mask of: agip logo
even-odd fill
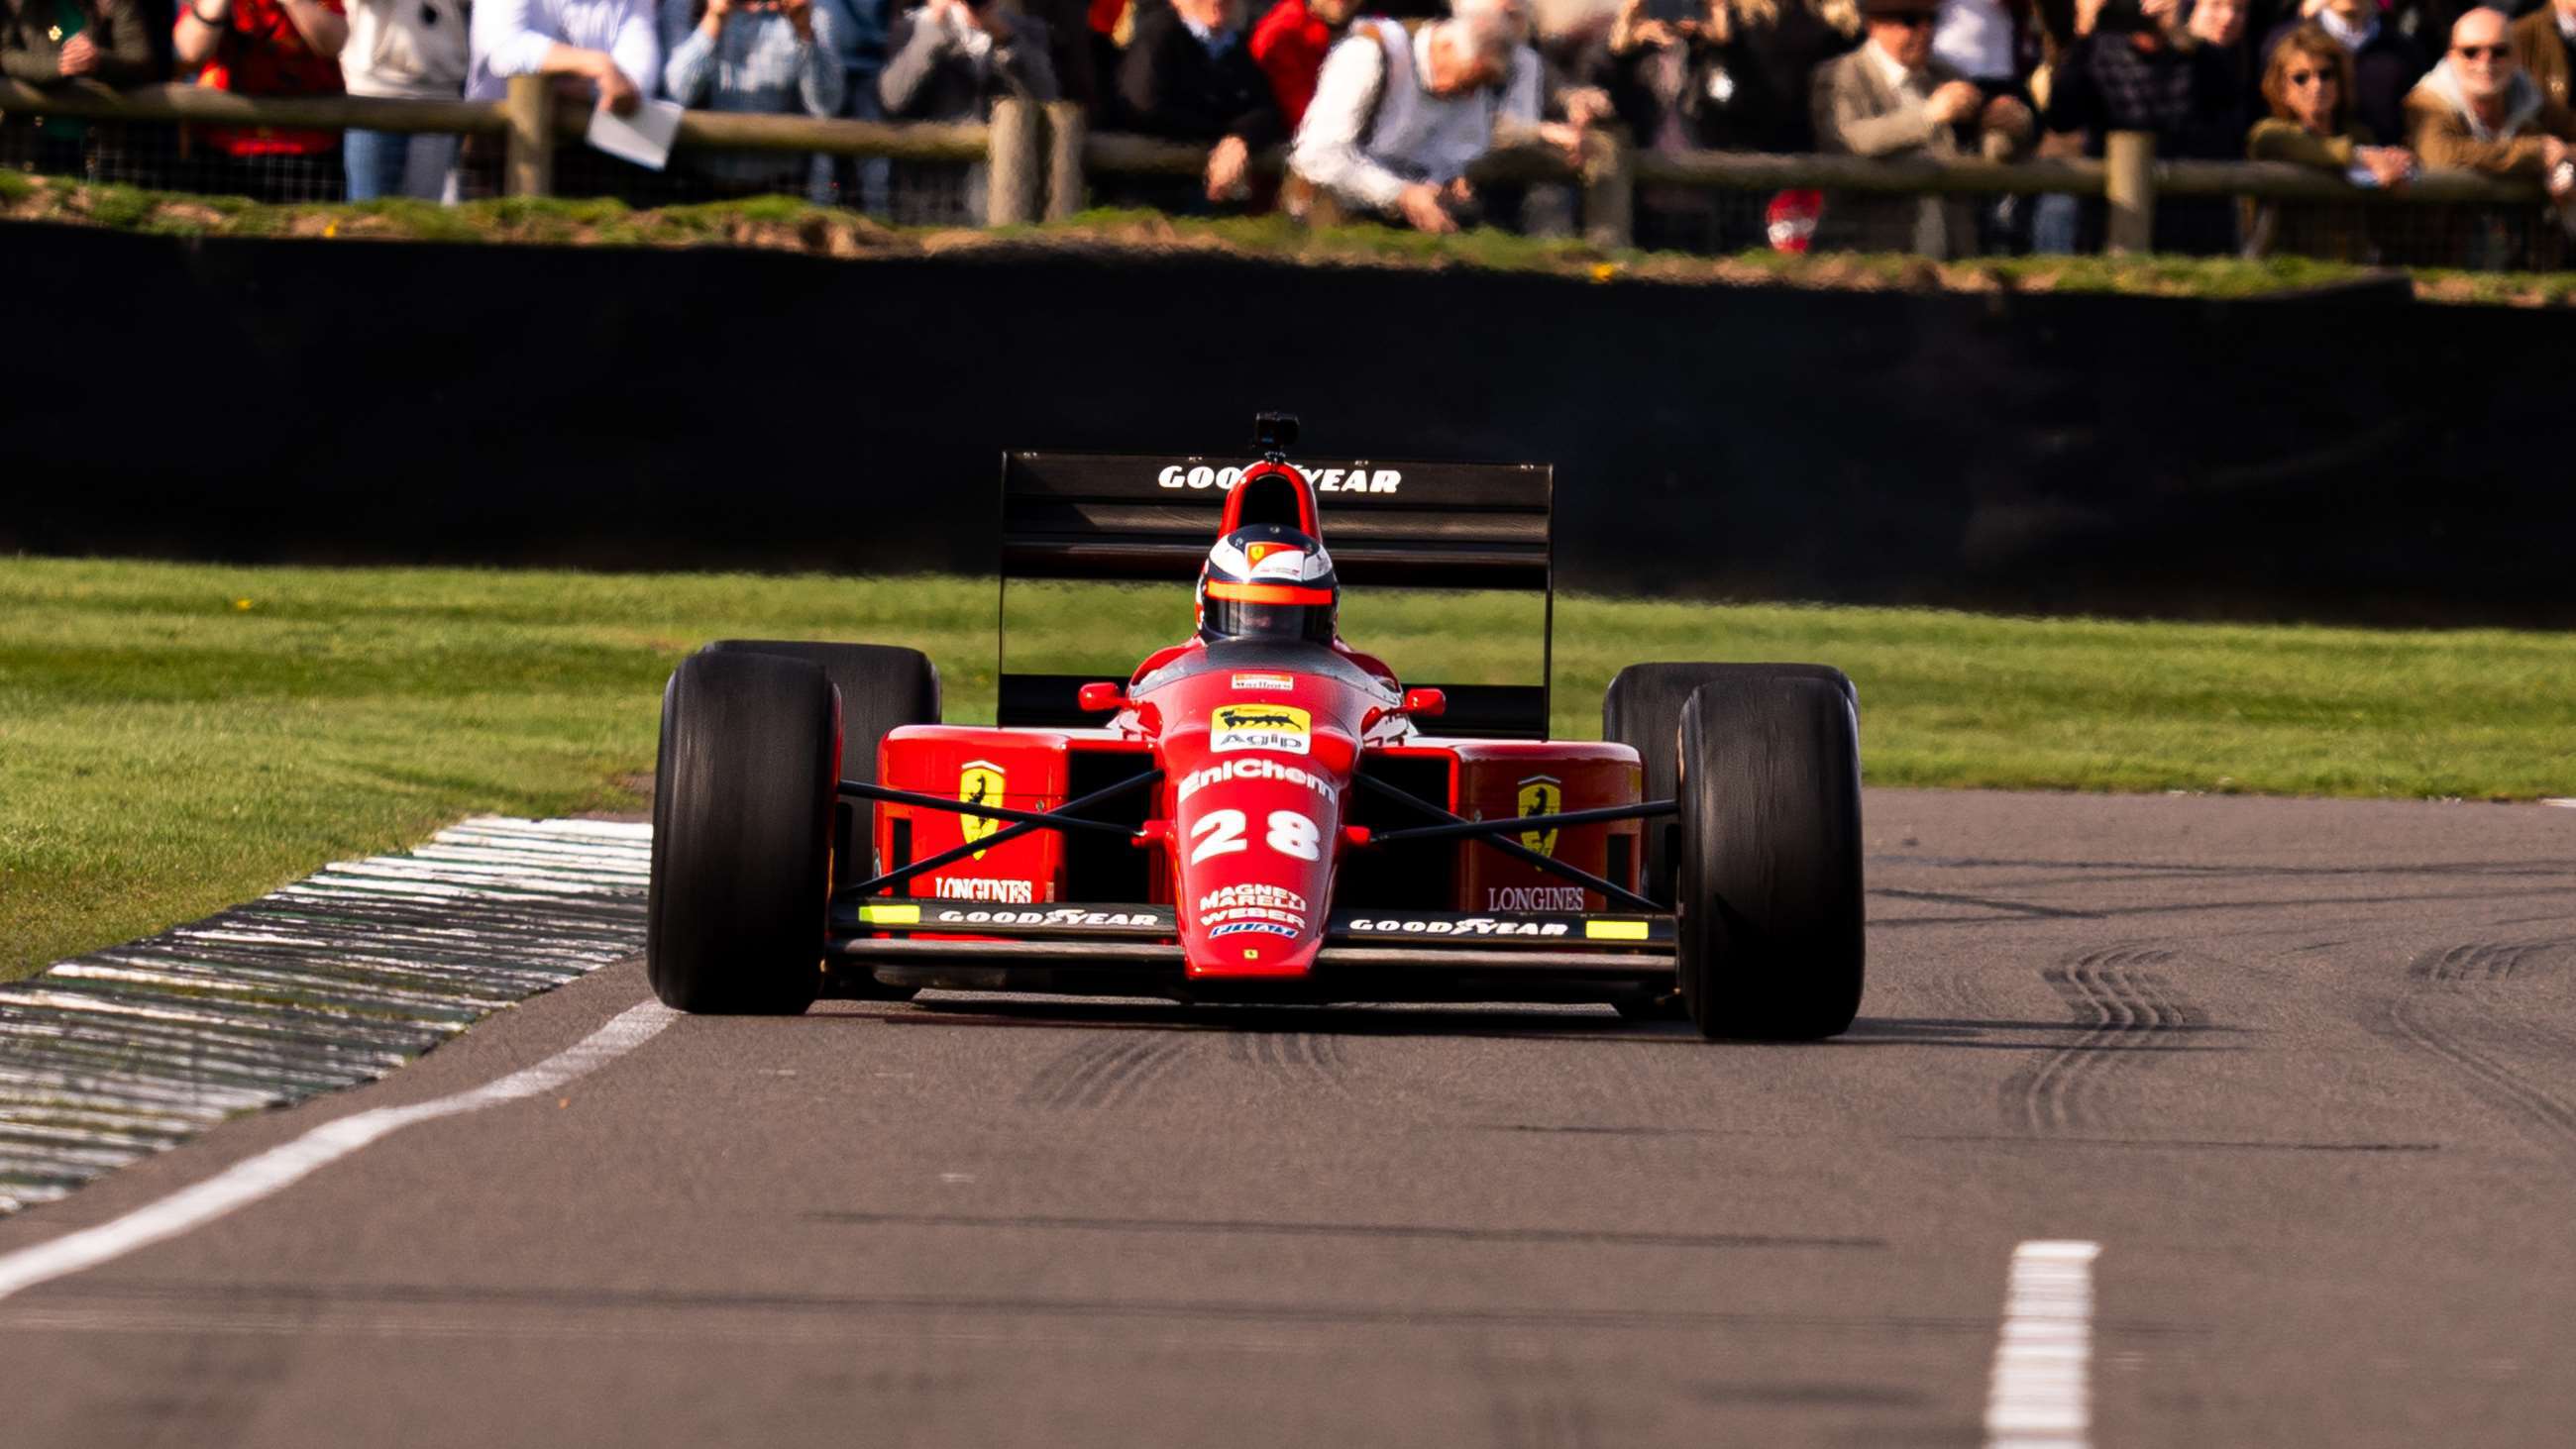
[[[1232,703],[1220,706],[1211,715],[1211,751],[1220,752],[1254,749],[1279,751],[1301,755],[1309,753],[1310,713],[1302,708],[1264,703]]]
[[[971,806],[1001,804],[1005,792],[1006,778],[1002,767],[990,761],[967,761],[961,768],[957,798],[961,803]],[[960,815],[964,843],[974,844],[996,833],[1004,823],[997,818]],[[973,858],[981,859],[987,852],[980,848],[973,852]]]
[[[1561,782],[1554,777],[1538,776],[1525,779],[1519,783],[1516,802],[1519,815],[1523,817],[1550,815],[1560,812],[1562,800]],[[1559,836],[1557,827],[1519,831],[1519,839],[1523,845],[1551,858]]]

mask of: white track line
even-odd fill
[[[1988,1449],[2084,1449],[2090,1443],[2090,1365],[2092,1345],[2093,1265],[2101,1250],[2096,1242],[2035,1240],[2020,1243],[2011,1259],[2003,1320],[1993,1364],[1985,1422]]]
[[[329,1122],[290,1142],[243,1161],[206,1180],[111,1221],[0,1256],[0,1299],[43,1282],[92,1268],[143,1247],[176,1237],[286,1188],[316,1170],[414,1123],[465,1113],[551,1092],[643,1044],[667,1026],[676,1013],[651,1000],[626,1010],[579,1043],[538,1064],[464,1092],[409,1106],[373,1109]]]

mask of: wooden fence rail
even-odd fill
[[[1850,156],[1712,151],[1675,154],[1633,150],[1611,135],[1597,135],[1580,165],[1533,141],[1501,144],[1470,173],[1481,182],[1561,183],[1580,189],[1585,235],[1602,246],[1626,246],[1633,235],[1633,191],[1637,184],[1758,192],[1795,188],[1901,194],[2066,194],[2107,199],[2109,250],[2146,250],[2158,196],[2239,196],[2271,201],[2359,203],[2374,206],[2537,205],[2545,196],[2538,184],[2461,172],[2432,171],[2397,189],[2355,187],[2328,173],[2284,163],[2155,160],[2152,136],[2118,132],[2101,161],[1882,161]],[[784,150],[918,162],[983,163],[988,167],[986,224],[1014,226],[1080,210],[1093,177],[1192,177],[1205,167],[1206,148],[1134,135],[1091,132],[1079,105],[1005,101],[986,124],[899,123],[702,111],[685,113],[674,145],[681,149]],[[448,133],[499,137],[505,145],[504,188],[513,195],[550,192],[553,148],[586,133],[589,111],[560,103],[544,78],[518,77],[504,102],[404,101],[343,96],[250,97],[178,83],[114,90],[82,81],[45,88],[0,78],[0,112],[131,121]],[[1255,171],[1275,177],[1285,168],[1282,148],[1254,158]]]

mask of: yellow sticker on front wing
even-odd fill
[[[920,906],[907,904],[887,904],[883,905],[862,905],[858,912],[860,923],[874,925],[917,925],[920,921]]]
[[[1586,922],[1585,935],[1591,939],[1620,940],[1645,940],[1649,938],[1649,927],[1647,922],[1639,921],[1594,920]]]

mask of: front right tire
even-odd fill
[[[820,986],[840,737],[834,688],[821,669],[810,663],[762,654],[701,652],[684,659],[666,686],[658,757],[647,925],[647,972],[658,998],[678,1011],[710,1014],[799,1014],[812,1006]]]

